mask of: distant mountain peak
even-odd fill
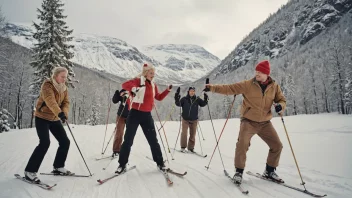
[[[168,84],[173,83],[181,84],[187,82],[194,81],[202,77],[211,71],[220,63],[220,59],[210,53],[200,46],[189,44],[174,44],[152,45],[144,47],[140,50],[124,41],[117,38],[86,33],[75,34],[72,43],[75,46],[73,50],[75,55],[72,61],[89,68],[107,72],[123,78],[132,78],[141,72],[141,65],[146,62],[152,63],[158,68],[157,73],[156,80],[162,83]],[[35,29],[27,24],[22,24],[8,23],[5,28],[10,37],[14,42],[30,49],[36,41],[31,37]]]

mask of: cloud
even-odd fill
[[[205,48],[222,59],[232,51],[239,42],[272,13],[284,4],[289,0],[179,0],[175,1],[163,0],[150,0],[146,1],[136,0],[131,0],[127,1],[121,0],[65,0],[65,14],[68,15],[67,21],[70,28],[74,29],[74,33],[88,33],[116,37],[138,47],[145,45],[160,44],[196,44]],[[0,4],[5,15],[11,22],[30,22],[36,19],[36,8],[41,5],[41,0],[9,0],[0,0]]]

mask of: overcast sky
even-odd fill
[[[67,22],[70,28],[74,29],[74,33],[87,33],[115,37],[137,47],[155,44],[195,44],[203,47],[221,59],[225,58],[236,46],[240,41],[272,13],[276,12],[282,5],[288,2],[288,0],[64,0],[65,6],[65,10],[64,14],[68,15]],[[5,16],[9,22],[14,22],[29,23],[36,19],[36,8],[40,7],[42,0],[0,0],[0,5]]]

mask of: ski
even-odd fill
[[[136,168],[136,165],[135,165],[133,166],[132,166],[128,168],[123,172],[120,174],[114,174],[114,175],[104,179],[103,180],[99,179],[97,181],[100,185],[103,184],[108,181],[114,178],[124,174],[129,171]]]
[[[321,195],[315,194],[306,190],[301,189],[284,183],[278,182],[275,181],[264,177],[261,174],[257,173],[255,174],[249,171],[245,172],[249,175],[265,180],[271,182],[275,183],[279,185],[281,185],[294,190],[304,193],[308,195],[310,195],[314,197],[324,197],[328,195],[324,194],[326,195]]]
[[[239,183],[239,185],[235,183],[233,179],[228,173],[225,169],[224,172],[224,173],[226,177],[228,177],[231,181],[231,182],[235,184],[235,185],[242,193],[247,195],[249,192],[249,191],[243,188],[241,183],[240,185]]]
[[[173,182],[170,177],[168,173],[168,171],[163,171],[159,169],[159,170],[163,175],[165,178],[168,185],[168,186],[172,186],[173,184]]]
[[[50,185],[42,182],[38,183],[35,183],[28,180],[18,174],[13,175],[18,179],[19,179],[30,184],[33,184],[39,187],[44,189],[49,190],[56,186],[58,184]]]
[[[169,168],[168,167],[167,172],[177,176],[182,177],[186,175],[187,173],[187,171],[186,171],[183,173],[176,171],[173,170]],[[148,156],[146,156],[146,158],[152,161],[154,160]]]
[[[192,153],[192,151],[188,151],[182,152],[182,151],[178,149],[173,149],[181,153],[188,154],[193,154],[200,157],[205,158],[207,157],[207,155],[203,155],[199,153],[193,151]]]
[[[186,175],[187,173],[187,171],[186,171],[183,173],[177,172],[169,168],[168,167],[167,172],[177,176],[182,177]]]
[[[82,175],[70,174],[66,175],[68,174],[63,174],[49,173],[40,173],[40,175],[46,175],[61,176],[76,177],[90,177],[90,175]]]
[[[111,159],[111,160],[115,159],[118,155],[113,157],[111,156],[107,156],[99,158],[96,158],[96,162],[97,161],[105,159]]]
[[[206,155],[203,155],[199,153],[192,151],[188,151],[188,153],[194,154],[200,157],[206,158],[207,157],[207,153]]]

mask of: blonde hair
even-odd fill
[[[52,76],[51,76],[53,79],[58,76],[59,73],[64,72],[68,73],[68,70],[64,67],[55,67],[52,71]]]
[[[148,71],[153,70],[155,73],[155,68],[152,64],[148,63],[149,64],[145,63],[143,66],[142,72],[136,77],[139,78],[142,76],[146,77],[146,76],[148,72]]]

